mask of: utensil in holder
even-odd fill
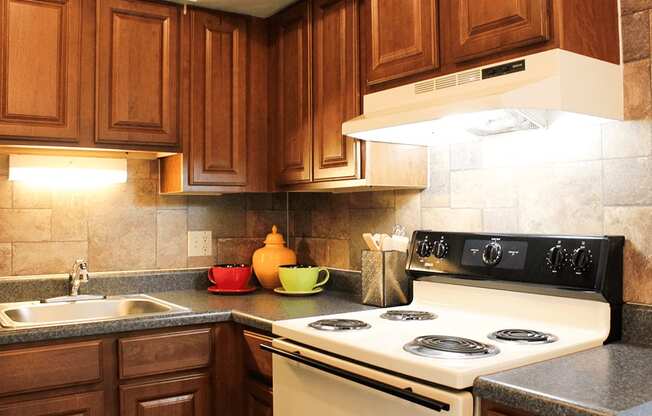
[[[379,251],[363,250],[361,259],[362,279],[362,303],[368,305],[383,307],[389,307],[409,304],[412,300],[412,279],[407,275],[405,270],[407,259],[407,253],[400,251]]]

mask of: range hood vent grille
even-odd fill
[[[416,95],[432,92],[435,90],[440,90],[470,83],[477,82],[482,80],[482,71],[478,69],[479,70],[472,70],[456,74],[440,77],[433,80],[428,80],[414,84],[414,91]]]

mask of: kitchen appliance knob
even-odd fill
[[[433,253],[436,258],[441,259],[445,258],[447,256],[448,252],[448,244],[444,241],[440,240],[440,241],[434,243]]]
[[[417,253],[418,255],[423,258],[429,257],[432,253],[432,245],[429,241],[427,237],[425,237],[419,244],[418,242]]]
[[[484,249],[482,255],[482,260],[485,265],[492,266],[499,264],[502,258],[502,248],[499,243],[494,241],[487,244]]]
[[[592,257],[592,253],[586,246],[581,246],[573,251],[571,258],[571,262],[574,270],[577,274],[580,274],[587,271],[591,268],[593,261]]]
[[[560,245],[562,244],[557,244],[551,248],[548,252],[546,259],[546,263],[549,269],[550,270],[555,273],[560,271],[563,267],[566,260],[566,250]]]

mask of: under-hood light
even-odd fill
[[[124,183],[127,179],[127,166],[126,159],[81,157],[46,156],[33,155],[9,155],[9,180],[27,182],[33,184],[51,187],[74,188],[83,188],[94,187],[117,183]]]

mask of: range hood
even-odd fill
[[[623,119],[623,75],[621,66],[559,49],[555,49],[519,58],[374,93],[364,96],[364,114],[342,124],[343,134],[366,141],[427,145],[435,143],[439,139],[462,133],[469,136],[484,136],[516,131],[547,128],[563,115],[566,121],[570,116],[580,123],[596,123]]]

